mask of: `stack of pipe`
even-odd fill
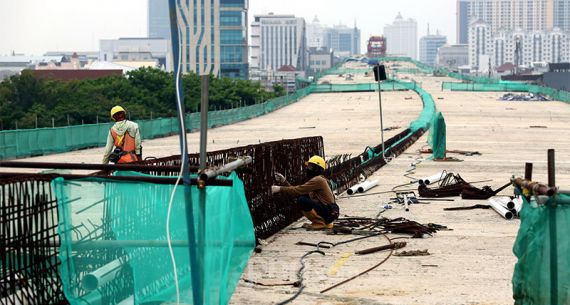
[[[503,201],[498,197],[494,197],[496,198],[491,198],[490,197],[489,202],[492,208],[500,215],[504,218],[508,220],[510,220],[514,217],[513,212],[512,212],[503,205]]]
[[[421,185],[429,185],[438,182],[444,178],[446,172],[444,171],[442,171],[432,175],[418,180],[418,183]]]
[[[356,193],[363,193],[374,187],[378,185],[378,180],[374,180],[372,181],[365,181],[361,183],[355,185],[348,189],[347,192],[348,195],[352,195]]]

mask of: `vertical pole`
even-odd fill
[[[204,265],[202,259],[198,257],[197,248],[203,247],[201,245],[191,246],[197,244],[196,235],[195,219],[200,217],[200,215],[194,215],[194,211],[195,207],[192,203],[192,190],[189,169],[189,164],[187,140],[185,121],[185,107],[182,83],[181,66],[181,57],[180,55],[181,45],[179,40],[180,36],[178,25],[178,9],[176,0],[168,0],[171,38],[174,69],[174,83],[176,90],[176,101],[179,124],[179,133],[181,156],[181,174],[184,185],[184,198],[188,236],[188,240],[190,244],[188,248],[190,258],[192,291],[192,303],[196,305],[202,305],[204,302],[204,276],[203,271]],[[177,293],[179,293],[179,286],[176,284]],[[177,298],[177,304],[181,300]]]
[[[529,162],[525,163],[525,180],[531,181],[532,180],[533,164],[534,163],[527,163]]]
[[[67,121],[69,127],[70,125],[70,118],[68,113],[67,115]]]
[[[37,130],[38,126],[38,117],[36,113],[35,118],[35,127]]]
[[[200,170],[204,170],[206,168],[207,146],[207,140],[208,118],[209,94],[209,75],[201,75],[201,96],[200,135]]]
[[[550,297],[551,295],[550,304],[553,305],[558,305],[558,259],[557,236],[556,201],[556,197],[549,200],[550,205],[548,207],[549,225],[550,261],[550,280],[551,290]],[[547,153],[548,159],[548,183],[549,187],[555,187],[555,153],[554,149],[549,149]]]
[[[52,128],[56,127],[55,126],[55,121],[53,116],[52,118]]]
[[[378,86],[379,100],[379,104],[380,124],[381,137],[382,149],[382,154],[383,158],[385,158],[384,155],[385,148],[384,144],[383,129],[383,113],[382,106],[381,87],[381,81],[379,76],[378,79]],[[380,64],[378,64],[378,74],[380,77]]]

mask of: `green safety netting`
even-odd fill
[[[554,99],[564,102],[570,102],[570,92],[525,83],[515,82],[487,83],[469,83],[447,82],[442,82],[442,89],[454,91],[470,91],[493,92],[505,92],[509,91],[524,92],[528,92],[536,94],[543,94],[549,96]]]
[[[445,158],[446,154],[446,126],[444,118],[441,112],[437,112],[433,119],[430,129],[430,134],[428,139],[428,143],[432,148],[432,157],[435,159],[441,159]]]
[[[555,305],[570,304],[570,240],[568,234],[570,227],[570,195],[559,194],[550,198],[545,205],[537,205],[534,200],[530,202],[523,197],[524,202],[520,214],[521,223],[513,249],[514,253],[518,259],[512,280],[513,288],[513,296],[517,305]]]
[[[122,304],[163,304],[176,302],[175,269],[179,284],[182,304],[192,304],[192,288],[202,287],[197,292],[202,294],[206,304],[227,304],[255,246],[254,227],[244,193],[243,184],[234,172],[228,177],[219,178],[233,181],[233,186],[208,186],[205,190],[206,200],[204,206],[200,205],[200,189],[181,185],[176,190],[170,216],[170,233],[176,265],[174,269],[167,241],[166,224],[169,201],[175,185],[93,178],[69,181],[58,177],[53,183],[59,206],[60,257],[61,261],[60,274],[66,296],[71,304],[98,304],[103,305]],[[196,235],[190,238],[187,223],[187,214],[192,211],[191,222]],[[190,262],[190,246],[196,251],[197,266]],[[123,172],[116,175],[129,176],[147,176],[132,172]],[[186,190],[191,192],[191,205],[185,194]]]

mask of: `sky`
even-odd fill
[[[40,55],[48,51],[98,51],[99,39],[116,39],[122,37],[145,37],[147,33],[147,0],[0,0],[0,55],[7,55],[13,52],[29,55]],[[253,15],[272,12],[276,14],[294,14],[311,22],[316,15],[322,24],[331,26],[340,23],[351,26],[356,22],[361,31],[362,46],[372,34],[382,34],[384,25],[392,23],[399,11],[405,19],[412,18],[418,22],[418,38],[426,34],[428,22],[432,33],[439,29],[442,34],[448,36],[448,43],[455,43],[455,0],[401,0],[395,1],[376,0],[249,0],[249,22],[253,21]]]

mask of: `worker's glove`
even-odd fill
[[[274,175],[274,177],[275,181],[279,184],[283,184],[286,183],[286,179],[285,176],[280,173],[276,172]]]
[[[273,194],[280,192],[281,188],[282,187],[278,186],[272,185],[271,188],[272,195]]]

